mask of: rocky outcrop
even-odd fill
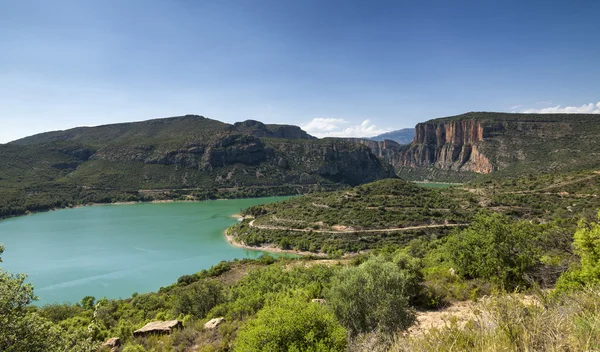
[[[392,140],[375,141],[375,140],[360,138],[344,138],[344,140],[366,146],[366,147],[370,148],[371,152],[388,163],[395,167],[401,165],[400,151],[402,150],[402,145]]]
[[[302,143],[292,143],[288,140],[273,144],[274,151],[284,160],[291,169],[302,170],[308,175],[317,175],[335,182],[345,183],[351,185],[356,185],[390,177],[395,177],[395,172],[392,166],[374,155],[367,146],[354,143],[335,138],[328,138],[321,140],[309,141]]]
[[[399,153],[398,162],[394,165],[413,167],[432,167],[461,171],[471,171],[479,173],[489,173],[496,169],[486,154],[481,151],[480,147],[487,137],[493,132],[494,128],[490,126],[484,126],[480,121],[472,120],[455,120],[451,121],[433,121],[417,124],[415,138],[413,142]]]
[[[300,128],[301,127],[290,125],[282,125],[272,124],[266,125],[261,122],[253,120],[247,120],[242,122],[238,122],[233,125],[233,130],[251,135],[260,138],[274,138],[297,139],[315,139],[315,137],[311,136]]]
[[[215,329],[216,328],[222,323],[226,320],[225,319],[224,317],[217,317],[219,318],[214,318],[210,320],[204,324],[204,329],[211,330]]]
[[[391,167],[371,152],[366,146],[335,139],[323,140],[315,139],[297,126],[279,125],[266,125],[260,122],[250,120],[232,125],[194,115],[180,117],[52,132],[18,141],[8,147],[47,150],[55,150],[58,155],[49,159],[52,172],[61,177],[68,175],[70,180],[89,187],[134,189],[171,188],[217,188],[300,186],[335,186],[354,185],[395,176]]]

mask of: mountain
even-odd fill
[[[361,138],[340,138],[343,140],[349,142],[354,143],[368,147],[376,156],[382,159],[389,164],[393,166],[396,165],[400,165],[402,161],[401,156],[402,145],[392,140],[387,139],[382,141],[376,141],[371,139]]]
[[[380,141],[391,140],[400,144],[408,144],[412,142],[415,136],[415,128],[405,128],[403,129],[397,130],[385,133],[374,137],[366,138],[372,140],[376,141]]]
[[[430,167],[446,170],[473,172],[483,174],[501,171],[503,175],[518,174],[534,172],[560,172],[573,170],[594,168],[600,166],[600,144],[596,143],[600,135],[600,115],[588,114],[521,114],[482,112],[473,112],[461,115],[437,119],[418,124],[414,141],[400,152],[400,166],[415,168]]]
[[[393,168],[374,155],[368,147],[336,139],[316,139],[296,126],[263,124],[257,121],[248,120],[233,125],[195,115],[92,127],[83,127],[34,135],[0,146],[0,214],[17,208],[21,211],[93,201],[137,200],[141,196],[177,197],[266,195],[306,191],[311,187],[324,188],[337,188],[356,185],[394,176]]]

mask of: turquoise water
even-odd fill
[[[119,298],[130,297],[133,292],[151,292],[175,282],[179,276],[194,273],[208,268],[222,260],[231,260],[235,258],[255,258],[264,253],[231,246],[224,237],[223,231],[237,220],[230,216],[249,206],[282,200],[287,197],[211,201],[192,203],[150,203],[92,206],[41,213],[0,221],[0,241],[6,248],[0,266],[11,273],[26,273],[40,299],[39,304],[58,302],[78,302],[84,296]]]

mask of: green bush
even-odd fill
[[[207,275],[211,277],[221,276],[220,275],[231,270],[231,263],[226,261],[221,261],[221,262],[213,266],[207,271]]]
[[[589,285],[596,285],[600,284],[600,223],[590,222],[585,220],[581,220],[575,233],[573,245],[576,253],[580,256],[581,260],[579,264],[562,275],[557,283],[557,291],[569,291],[582,288]],[[600,212],[597,217],[600,219]]]
[[[385,333],[392,333],[399,329],[407,329],[415,321],[415,316],[409,307],[410,287],[410,279],[405,272],[392,262],[386,262],[383,257],[374,257],[357,267],[347,267],[341,270],[332,278],[330,288],[326,295],[328,303],[341,323],[354,335],[365,332],[369,332],[377,329]]]
[[[224,300],[223,288],[219,283],[209,280],[202,280],[179,289],[175,294],[175,298],[174,307],[176,315],[191,315],[200,318],[204,318],[211,309]]]
[[[258,313],[256,318],[250,321],[241,329],[235,342],[234,351],[298,351],[344,351],[346,346],[346,331],[336,320],[333,314],[328,311],[325,307],[318,303],[310,303],[306,295],[296,294],[291,297],[282,295],[271,301]]]
[[[541,226],[525,221],[514,221],[503,215],[495,213],[490,215],[478,215],[469,228],[449,236],[444,249],[445,254],[453,264],[457,274],[469,279],[480,278],[488,280],[509,290],[530,285],[525,274],[534,266],[539,263],[541,252],[538,245],[538,240],[541,234]]]

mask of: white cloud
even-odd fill
[[[368,119],[364,120],[360,125],[351,125],[351,122],[344,119],[334,118],[314,118],[314,119],[300,127],[312,135],[320,138],[327,137],[370,137],[391,131],[387,129],[379,129]]]
[[[564,107],[560,105],[552,107],[545,108],[539,109],[529,109],[522,111],[525,113],[581,113],[596,114],[600,114],[600,102],[596,103],[585,104],[580,106],[566,106]]]

